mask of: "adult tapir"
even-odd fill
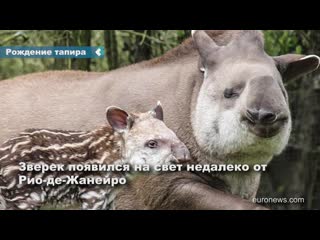
[[[134,111],[147,111],[158,99],[163,103],[165,115],[165,122],[189,148],[194,158],[201,164],[219,163],[224,164],[266,164],[284,149],[290,136],[291,120],[287,93],[284,87],[284,83],[318,68],[320,59],[316,56],[290,55],[271,57],[265,54],[263,36],[260,31],[201,31],[193,31],[193,37],[159,58],[126,67],[107,73],[91,73],[75,71],[60,71],[31,74],[0,82],[0,141],[4,141],[16,133],[27,128],[90,129],[104,122],[104,108],[109,105],[115,105]],[[260,173],[250,171],[237,173],[224,173],[208,175],[187,172],[165,173],[152,176],[148,175],[139,177],[120,191],[114,203],[116,209],[261,209],[250,201],[255,195],[259,185]]]

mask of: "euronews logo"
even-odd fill
[[[71,46],[67,47],[63,46],[59,47],[55,46],[56,47],[49,46],[45,47],[41,47],[9,46],[0,47],[0,58],[104,58],[105,52],[104,47],[100,46],[94,47],[85,46],[83,47],[77,46]]]

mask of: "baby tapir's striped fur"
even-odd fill
[[[20,172],[18,163],[23,162],[37,164],[62,164],[66,166],[70,164],[128,164],[132,165],[147,164],[152,166],[159,164],[171,164],[190,159],[190,155],[187,148],[163,122],[163,111],[159,102],[157,107],[147,113],[129,114],[118,107],[108,107],[106,116],[110,126],[106,125],[89,132],[48,130],[44,129],[32,129],[24,131],[20,135],[5,142],[0,148],[0,209],[38,209],[47,203],[56,203],[75,202],[80,203],[83,209],[109,209],[112,202],[113,188],[109,185],[71,185],[63,184],[55,186],[41,185],[32,185],[25,183],[18,184],[18,175],[25,175],[30,178],[40,177],[44,179],[71,176],[77,175],[82,178],[96,177],[125,176],[125,173],[95,172],[81,172],[49,171],[44,173],[34,172]]]

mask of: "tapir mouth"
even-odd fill
[[[251,133],[261,138],[271,138],[279,134],[284,127],[287,123],[288,122],[288,118],[286,117],[279,119],[275,122],[270,124],[266,124],[256,123],[250,121],[246,119],[243,119],[243,121],[246,125]]]

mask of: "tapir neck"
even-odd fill
[[[214,177],[221,179],[228,187],[227,191],[235,195],[237,195],[245,199],[251,200],[255,197],[259,187],[261,175],[262,171],[254,171],[253,165],[258,164],[268,164],[272,158],[272,156],[264,156],[246,155],[243,157],[239,157],[238,155],[221,157],[211,155],[211,156],[205,153],[200,153],[197,157],[198,162],[203,165],[208,164],[225,165],[232,164],[233,166],[245,164],[249,166],[249,171],[232,171],[214,172],[210,173]]]
[[[250,171],[245,173],[241,172],[228,172],[221,174],[219,174],[219,178],[225,182],[229,187],[229,190],[232,194],[237,195],[245,199],[252,200],[255,198],[259,186],[261,175],[262,174],[259,172]]]
[[[86,150],[86,161],[91,158],[93,159],[92,162],[96,162],[100,164],[113,164],[123,160],[123,153],[122,155],[123,144],[121,139],[119,135],[112,130],[109,126],[104,125],[100,127],[81,135],[80,136],[83,142],[87,139],[90,140],[87,145],[83,146]]]

